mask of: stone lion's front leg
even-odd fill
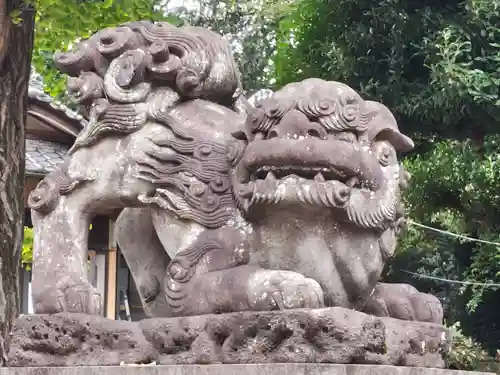
[[[295,272],[262,269],[257,266],[244,266],[201,274],[192,279],[191,285],[185,285],[186,295],[178,300],[166,298],[173,304],[177,304],[177,315],[194,315],[246,311],[265,311],[283,309],[310,308],[319,308],[324,306],[323,292],[319,284],[315,281]]]
[[[82,313],[100,315],[102,311],[102,297],[94,287],[89,283],[87,273],[87,241],[89,221],[85,215],[68,215],[71,207],[60,204],[51,213],[45,216],[36,211],[31,212],[35,232],[34,249],[34,257],[32,275],[32,291],[34,312],[38,314],[48,314],[64,312]],[[36,189],[33,194],[37,193]]]
[[[429,294],[421,293],[414,287],[406,284],[390,284],[380,283],[376,285],[373,293],[368,299],[363,311],[370,314],[382,317],[391,317],[403,320],[426,322],[442,324],[443,320],[443,309],[441,303],[436,297]]]
[[[74,283],[69,280],[64,283],[58,283],[56,287],[51,287],[34,296],[34,308],[37,313],[43,313],[48,314],[64,312],[84,313],[94,315],[100,315],[102,312],[102,297],[92,285],[87,282]]]
[[[254,310],[261,311],[280,309],[304,308],[308,307],[315,308],[323,306],[323,292],[319,284],[315,281],[295,272],[263,269],[257,266],[248,265],[249,255],[242,230],[226,227],[215,230],[208,230],[200,235],[190,247],[176,255],[167,268],[165,280],[165,291],[167,303],[170,307],[170,315],[181,316]]]
[[[257,269],[252,272],[245,278],[246,284],[244,289],[246,301],[251,310],[266,310],[302,308],[317,308],[324,307],[324,301],[323,290],[317,281],[305,277],[297,272],[275,270]]]

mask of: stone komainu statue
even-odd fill
[[[69,75],[67,90],[89,115],[89,124],[79,135],[65,162],[40,183],[29,197],[35,231],[33,281],[34,306],[37,313],[78,312],[97,314],[101,308],[101,298],[87,280],[85,265],[89,223],[96,214],[117,214],[116,237],[137,285],[145,310],[151,316],[175,317],[229,312],[331,307],[354,309],[376,315],[441,324],[444,314],[436,297],[420,293],[411,286],[377,283],[386,262],[392,255],[405,217],[401,197],[409,178],[398,161],[397,152],[410,150],[414,143],[399,131],[394,115],[382,104],[365,100],[344,83],[314,79],[289,84],[254,106],[243,98],[238,72],[227,41],[208,30],[195,27],[178,28],[166,23],[135,22],[101,31],[79,44],[73,52],[55,54],[57,68]]]

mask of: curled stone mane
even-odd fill
[[[225,224],[233,216],[236,209],[230,181],[230,170],[240,159],[244,148],[241,142],[236,141],[230,145],[210,140],[197,140],[183,133],[181,123],[168,113],[154,111],[149,114],[155,121],[168,127],[176,137],[170,140],[150,140],[160,148],[168,148],[171,152],[162,156],[151,154],[151,158],[139,162],[138,178],[154,183],[158,187],[154,196],[140,196],[139,198],[143,203],[156,205],[165,209],[181,219],[192,220],[210,229],[218,228]]]
[[[336,132],[349,131],[360,133],[366,132],[374,112],[365,111],[363,99],[350,87],[343,83],[331,81],[324,81],[320,79],[311,78],[300,82],[288,84],[270,97],[257,103],[256,108],[248,118],[248,128],[253,133],[257,131],[267,132],[281,121],[286,114],[295,108],[309,118],[313,118],[322,126],[323,130]]]
[[[54,57],[56,65],[61,72],[68,74],[67,90],[74,101],[82,105],[90,117],[89,125],[78,138],[72,150],[91,145],[104,134],[129,134],[139,130],[147,121],[150,112],[156,113],[155,117],[161,117],[159,112],[166,112],[181,101],[192,99],[205,99],[232,108],[238,108],[241,89],[239,74],[231,53],[229,43],[222,37],[206,29],[188,26],[179,28],[165,22],[152,23],[147,21],[139,21],[101,30],[88,39],[78,44],[75,50],[63,53],[56,53]]]

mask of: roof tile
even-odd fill
[[[63,162],[69,148],[66,146],[58,143],[46,141],[30,139],[26,139],[26,174],[45,174],[55,169],[56,166]]]

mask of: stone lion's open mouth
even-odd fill
[[[313,179],[309,179],[302,177],[295,173],[286,175],[279,179],[276,176],[273,171],[269,171],[264,179],[258,178],[245,184],[240,185],[238,193],[240,197],[244,199],[246,208],[255,204],[300,203],[306,205],[328,207],[344,207],[349,201],[351,194],[351,187],[344,183],[337,180],[328,180],[320,181]]]
[[[239,181],[235,183],[236,193],[247,208],[257,204],[280,204],[285,203],[337,208],[344,208],[350,201],[353,191],[361,191],[365,196],[380,189],[385,183],[385,178],[376,157],[357,143],[334,140],[306,139],[293,140],[287,139],[275,139],[256,141],[249,144],[237,170]]]
[[[354,177],[374,190],[383,184],[384,177],[377,158],[368,149],[363,147],[356,142],[350,142],[338,140],[325,140],[314,138],[297,139],[297,140],[275,138],[275,139],[252,141],[247,148],[241,162],[250,177],[265,178],[268,172],[273,172],[278,179],[294,174],[307,180],[335,180],[343,182],[357,183]]]
[[[306,138],[293,140],[289,139],[271,139],[251,142],[248,146],[238,168],[237,194],[250,206],[256,203],[281,203],[285,202],[333,207],[344,207],[350,199],[352,191],[356,189],[371,192],[378,190],[384,183],[385,178],[376,157],[357,143],[335,140],[326,140]]]
[[[258,168],[250,174],[250,181],[263,180],[274,180],[297,179],[309,181],[313,181],[317,183],[324,183],[328,181],[336,181],[344,183],[347,186],[351,188],[360,188],[364,187],[368,188],[368,183],[362,184],[357,176],[349,176],[347,173],[333,167],[316,167],[290,166],[273,166],[265,165]]]

